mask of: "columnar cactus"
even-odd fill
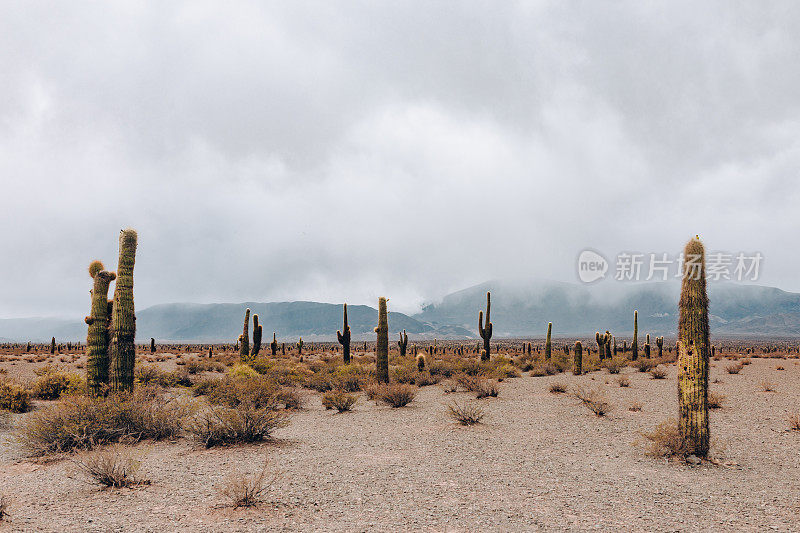
[[[301,355],[302,355],[302,351],[304,344],[304,340],[303,342],[302,337],[300,337],[298,343],[297,341],[296,346],[298,350],[298,354]]]
[[[247,307],[245,315],[242,334],[239,339],[239,343],[240,361],[243,363],[248,363],[250,352],[250,343],[249,328],[250,314],[251,310]]]
[[[117,276],[112,307],[112,311],[110,351],[110,383],[113,390],[118,391],[132,391],[134,380],[135,352],[135,340],[136,322],[133,291],[133,274],[137,241],[137,232],[132,229],[121,230],[120,237]]]
[[[612,342],[612,336],[608,330],[605,333],[605,339],[604,343],[605,353],[605,358],[610,359],[612,358],[611,344]]]
[[[658,358],[662,358],[663,354],[663,336],[661,336],[656,338],[656,343],[658,350]]]
[[[52,337],[51,342],[50,353],[55,355],[56,347],[55,337]]]
[[[150,347],[151,354],[155,353],[156,352],[155,339],[153,338],[151,338]]]
[[[490,347],[490,340],[492,335],[493,325],[490,320],[490,307],[491,303],[490,298],[490,292],[487,292],[486,319],[486,323],[485,328],[483,322],[483,311],[479,311],[479,333],[484,343],[483,351],[481,353],[481,361],[487,361],[490,359],[491,348]]]
[[[416,359],[418,370],[419,372],[423,372],[425,368],[425,356],[421,354],[419,354]]]
[[[343,326],[341,331],[337,330],[337,335],[338,341],[342,346],[344,364],[350,364],[350,353],[351,331],[348,323],[347,314],[347,304],[345,303],[343,307]]]
[[[574,349],[573,366],[573,375],[582,375],[582,344],[580,341],[576,341]]]
[[[552,326],[552,322],[549,322],[548,325],[546,338],[545,351],[545,359],[548,360],[551,358],[551,338]]]
[[[94,397],[100,395],[108,385],[109,377],[109,346],[108,325],[110,318],[108,314],[108,301],[107,297],[110,283],[116,278],[116,273],[105,271],[103,264],[99,261],[93,261],[89,267],[89,273],[94,281],[92,290],[90,291],[91,299],[90,315],[84,319],[88,327],[86,354],[87,353],[86,375],[87,383],[87,395]]]
[[[277,354],[278,344],[276,338],[276,332],[273,332],[273,339],[271,343],[270,344],[271,355],[276,356]]]
[[[397,343],[399,348],[400,354],[401,357],[405,357],[407,351],[408,337],[405,328],[401,334],[400,333],[400,338]]]
[[[616,339],[616,337],[613,337],[613,355],[615,358],[618,354],[618,347]]]
[[[258,315],[254,313],[253,318],[253,345],[252,350],[250,356],[250,360],[253,360],[259,353],[261,348],[262,334],[262,330],[263,326],[259,324]]]
[[[698,237],[687,242],[684,252],[683,279],[679,304],[678,353],[678,378],[679,428],[681,437],[691,453],[704,458],[709,452],[708,386],[709,360],[709,337],[708,300],[706,289],[705,250]]]
[[[376,377],[379,382],[389,383],[388,362],[388,328],[387,307],[386,298],[380,296],[379,301],[379,309],[378,326],[373,330],[377,333],[376,354]]]
[[[631,360],[638,360],[638,310],[634,310],[634,329],[633,338],[631,346],[631,350],[632,352],[631,356]]]
[[[605,356],[604,344],[605,342],[605,335],[601,335],[600,332],[596,332],[596,340],[598,347],[598,354],[600,359],[603,360]]]

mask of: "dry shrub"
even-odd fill
[[[294,387],[281,387],[277,394],[277,400],[284,405],[285,409],[297,410],[303,408],[303,397],[300,390]]]
[[[638,412],[642,410],[643,406],[641,402],[634,402],[629,406],[628,410],[634,412]]]
[[[192,383],[189,377],[189,372],[185,369],[178,369],[174,371],[164,371],[153,365],[141,365],[135,369],[135,379],[138,384],[143,385],[156,385],[163,388],[173,388],[179,386],[191,386]]]
[[[17,413],[22,413],[27,412],[30,408],[30,393],[24,387],[9,380],[0,380],[0,410],[5,410]]]
[[[779,365],[780,366],[776,366],[776,370],[781,371],[785,370],[785,368],[784,367]]]
[[[133,454],[131,450],[118,445],[108,448],[88,453],[74,461],[79,469],[96,482],[109,488],[121,488],[150,483],[149,480],[137,476],[142,461]]]
[[[743,369],[743,364],[741,363],[737,363],[739,364],[735,364],[727,365],[726,368],[725,368],[728,374],[739,374],[742,369]]]
[[[216,383],[207,396],[209,402],[213,404],[233,408],[245,404],[255,408],[270,407],[280,402],[279,398],[281,391],[280,387],[273,381],[256,374],[255,377],[234,377],[227,375]]]
[[[673,457],[686,457],[689,453],[689,445],[681,438],[677,421],[674,419],[670,419],[661,423],[651,432],[641,432],[641,434],[647,441],[646,452],[649,456],[670,458]]]
[[[490,397],[497,397],[499,394],[499,386],[497,382],[493,380],[484,379],[480,379],[477,383],[477,388],[474,392],[476,393],[476,398],[478,399]]]
[[[384,384],[380,386],[377,398],[381,402],[394,408],[404,407],[416,397],[417,389],[415,386],[407,384]]]
[[[652,360],[648,359],[641,358],[636,361],[633,365],[639,372],[648,372],[654,366],[654,362]]]
[[[235,472],[227,476],[222,485],[218,490],[218,494],[227,500],[227,505],[234,508],[243,507],[253,507],[263,502],[266,495],[272,488],[278,477],[278,473],[270,473],[266,462],[261,471],[255,474],[244,474],[240,472]]]
[[[745,358],[740,361],[741,364],[746,366],[751,364],[751,359],[749,358]]]
[[[379,396],[381,391],[382,385],[381,383],[373,381],[364,386],[363,391],[368,400],[372,401],[379,402]]]
[[[607,370],[611,374],[619,374],[621,370],[625,365],[624,361],[620,359],[611,359],[604,362],[603,365]]]
[[[458,383],[457,381],[452,379],[447,380],[443,382],[443,387],[444,393],[452,393],[456,392],[458,387]]]
[[[662,367],[658,366],[656,367],[651,369],[649,372],[653,380],[654,379],[665,379],[667,376],[667,370]]]
[[[722,408],[724,402],[727,397],[723,395],[718,393],[712,392],[708,392],[708,407],[711,409],[717,409]]]
[[[533,377],[542,377],[548,375],[543,365],[535,365],[531,367],[530,372],[530,376]]]
[[[417,387],[421,387],[426,386],[433,385],[439,382],[441,378],[439,376],[435,376],[431,375],[429,371],[424,371],[418,373],[414,382]]]
[[[448,415],[455,421],[461,425],[466,426],[474,425],[480,423],[485,416],[483,409],[478,405],[471,403],[458,404],[457,402],[454,402],[448,406]]]
[[[327,409],[335,409],[340,413],[350,411],[358,399],[358,393],[351,393],[341,390],[334,390],[324,393],[322,400],[323,406]]]
[[[210,394],[214,390],[221,380],[213,378],[202,378],[196,381],[192,387],[192,395],[196,397]]]
[[[800,431],[800,411],[793,413],[789,415],[788,419],[790,430],[796,431]]]
[[[760,382],[760,387],[763,392],[775,392],[776,388],[775,384],[769,381],[765,380],[764,380]]]
[[[630,381],[628,377],[626,376],[619,376],[616,381],[620,387],[629,387],[630,385]]]
[[[600,390],[592,390],[581,388],[576,388],[573,395],[578,399],[597,416],[603,416],[611,410],[612,406],[606,399]]]
[[[90,449],[96,446],[123,440],[131,442],[147,439],[157,440],[176,437],[180,433],[184,419],[191,413],[191,406],[172,400],[150,388],[140,388],[131,393],[113,394],[105,398],[90,398],[83,396],[64,397],[56,404],[44,410],[34,412],[25,419],[20,429],[20,442],[35,455],[70,451],[76,449]]]
[[[567,392],[567,385],[563,383],[559,382],[554,382],[549,385],[549,392],[556,394],[563,393]]]
[[[31,388],[31,392],[34,397],[44,400],[54,400],[58,399],[63,395],[67,395],[78,394],[84,391],[86,386],[85,380],[77,374],[73,373],[69,373],[50,367],[45,367],[47,371],[39,373]]]
[[[288,422],[288,416],[285,410],[279,409],[277,402],[267,407],[255,407],[251,404],[240,404],[234,408],[217,406],[202,412],[189,424],[188,430],[193,436],[197,442],[208,448],[216,446],[244,443],[258,442],[270,438],[274,430],[285,426]]]

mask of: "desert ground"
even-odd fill
[[[528,370],[499,382],[499,396],[480,399],[468,391],[445,392],[445,382],[421,387],[413,401],[400,409],[377,404],[362,395],[351,411],[341,413],[323,408],[319,391],[301,388],[303,407],[292,411],[288,424],[262,443],[205,448],[187,437],[129,446],[142,461],[140,472],[150,484],[120,489],[100,488],[77,465],[85,451],[33,458],[17,437],[29,413],[8,415],[0,431],[0,492],[11,500],[1,531],[453,531],[800,531],[800,431],[790,430],[789,417],[800,409],[800,364],[796,355],[749,357],[739,374],[727,373],[733,359],[747,357],[730,354],[711,363],[711,391],[724,396],[721,408],[710,411],[714,461],[696,465],[649,455],[641,433],[676,415],[676,367],[665,361],[666,379],[657,379],[628,365],[616,375],[601,367],[578,377],[569,372],[533,377]],[[271,481],[261,503],[251,508],[226,505],[219,492],[229,478],[259,472],[266,463]],[[0,361],[4,379],[34,380],[33,369],[53,362],[80,373],[84,356],[17,356]],[[486,416],[480,424],[461,427],[448,416],[446,407],[454,401],[482,406]],[[577,389],[596,390],[611,408],[604,416],[597,416],[571,393]],[[137,363],[174,370],[181,357],[157,354]],[[50,408],[55,401],[33,400],[33,413]],[[566,393],[550,392],[553,383],[565,385]],[[170,394],[190,396],[187,389],[175,388]],[[630,386],[620,387],[619,378],[627,378]]]

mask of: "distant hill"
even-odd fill
[[[492,316],[495,337],[536,337],[545,335],[548,320],[553,322],[553,333],[557,336],[593,335],[595,331],[611,330],[621,339],[632,335],[633,309],[638,309],[640,333],[673,336],[677,329],[677,305],[680,287],[678,282],[642,284],[611,283],[604,286],[592,286],[550,281],[534,280],[521,282],[491,281],[450,294],[439,303],[427,306],[415,316],[390,311],[389,324],[392,337],[404,329],[415,339],[452,339],[477,338],[477,312],[485,307],[485,292],[492,291]],[[218,304],[171,303],[154,306],[137,311],[137,340],[144,343],[153,337],[162,342],[234,342],[241,331],[244,312],[247,307],[258,314],[264,329],[264,342],[270,340],[274,330],[282,341],[292,341],[302,336],[309,341],[332,341],[341,325],[341,305],[301,301],[297,302]],[[800,337],[800,294],[786,292],[776,288],[730,283],[709,283],[709,291],[712,335]],[[81,319],[25,318],[0,320],[0,337],[14,341],[47,342],[54,335],[60,342],[85,340],[86,326]],[[353,340],[375,339],[373,329],[377,322],[377,309],[362,305],[347,306]]]

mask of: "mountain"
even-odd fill
[[[487,289],[492,292],[492,318],[495,338],[544,336],[549,320],[556,336],[582,336],[609,329],[622,339],[632,335],[633,309],[639,310],[640,334],[675,336],[677,329],[677,306],[680,282],[587,285],[541,280],[523,281],[490,281],[447,295],[439,303],[425,306],[421,312],[412,316],[395,312],[389,312],[390,334],[394,336],[403,329],[415,339],[453,339],[476,338],[478,310],[485,309]],[[334,341],[336,329],[341,329],[341,305],[302,301],[298,302],[219,304],[172,303],[153,306],[137,312],[137,341],[146,342],[152,337],[161,342],[234,342],[241,332],[244,310],[248,307],[258,315],[264,331],[264,342],[270,342],[273,330],[281,341],[295,341],[300,336],[309,341]],[[800,294],[786,292],[776,288],[733,283],[711,282],[709,288],[711,331],[713,335],[738,335],[784,337],[800,337]],[[0,320],[0,337],[14,341],[48,342],[53,335],[61,342],[85,340],[86,327],[82,319],[27,318]],[[348,305],[348,318],[354,340],[373,340],[378,310],[364,305]]]
[[[499,337],[541,336],[545,334],[548,322],[552,321],[554,335],[585,335],[607,330],[632,334],[634,308],[639,311],[639,332],[671,336],[677,332],[677,307],[680,289],[680,282],[628,284],[621,283],[593,286],[551,281],[536,280],[520,282],[491,281],[450,294],[437,304],[425,306],[414,318],[438,328],[444,325],[459,326],[477,333],[478,310],[485,309],[487,290],[492,292],[491,314],[495,335]],[[711,330],[713,334],[730,335],[800,336],[800,294],[785,292],[777,288],[721,282],[709,282],[709,290]]]

